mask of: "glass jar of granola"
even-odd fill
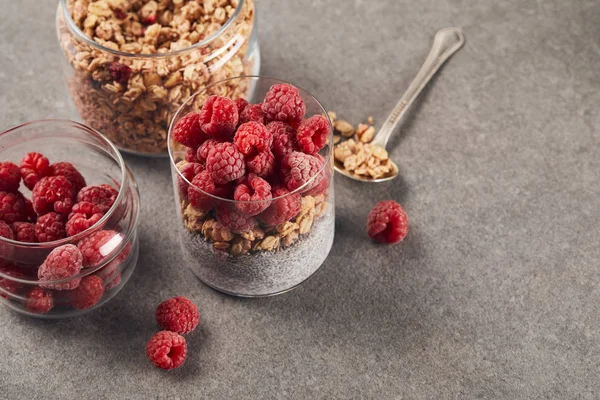
[[[71,99],[79,115],[89,126],[102,132],[122,150],[138,154],[162,156],[167,155],[167,132],[172,116],[186,99],[206,85],[231,77],[255,74],[260,70],[260,53],[256,35],[254,0],[60,0],[57,13],[57,27],[60,44],[65,55],[65,79]]]

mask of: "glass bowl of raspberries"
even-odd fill
[[[97,308],[116,295],[128,281],[135,267],[139,252],[137,228],[140,205],[138,188],[132,175],[118,151],[110,141],[96,131],[79,123],[66,120],[41,120],[27,123],[8,130],[0,134],[0,302],[22,314],[45,318],[55,318],[73,316]]]
[[[234,78],[237,88],[248,88],[244,92],[228,90],[231,79],[216,83],[195,94],[183,104],[174,117],[169,132],[169,149],[178,215],[181,221],[179,233],[185,263],[199,279],[219,291],[242,297],[258,297],[278,294],[292,289],[310,277],[323,264],[333,244],[334,234],[333,138],[331,121],[321,104],[308,92],[285,82],[265,77],[250,76]]]

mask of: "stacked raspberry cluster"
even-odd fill
[[[109,185],[87,186],[84,177],[70,162],[60,162],[53,164],[41,153],[33,152],[25,155],[19,166],[10,162],[0,162],[0,236],[20,242],[35,243],[46,243],[78,235],[98,223],[114,204],[119,191]],[[28,312],[46,314],[57,305],[65,305],[77,309],[90,308],[99,302],[105,292],[117,286],[121,282],[120,266],[127,258],[131,250],[131,244],[127,244],[111,262],[95,273],[86,275],[86,271],[96,267],[108,257],[114,255],[114,251],[123,241],[122,235],[112,230],[97,230],[80,239],[76,244],[67,244],[54,248],[40,266],[22,265],[12,261],[21,258],[15,254],[14,246],[0,242],[0,272],[7,277],[0,277],[0,297],[25,299],[23,306]],[[21,181],[25,187],[31,191],[31,201],[20,192]],[[15,281],[9,277],[33,282],[31,284]],[[32,288],[34,282],[40,284]]]
[[[205,214],[212,212],[220,224],[235,234],[247,232],[259,226],[272,227],[288,221],[299,212],[302,196],[326,195],[329,183],[328,168],[323,168],[325,160],[319,153],[327,143],[330,132],[330,123],[326,116],[316,115],[305,118],[306,106],[297,88],[288,84],[276,84],[269,89],[262,103],[252,104],[241,98],[236,100],[217,96],[208,97],[200,111],[188,113],[177,122],[172,133],[174,139],[188,148],[185,162],[177,165],[185,179],[179,179],[180,197]],[[222,201],[218,198],[236,200],[237,202]]]

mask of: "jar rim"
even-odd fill
[[[167,140],[169,156],[172,168],[176,170],[178,175],[183,181],[203,194],[217,200],[235,204],[258,204],[270,202],[290,196],[297,193],[302,193],[319,176],[321,176],[327,165],[331,161],[333,150],[333,126],[328,114],[322,104],[307,90],[297,85],[279,79],[266,76],[250,75],[229,78],[213,83],[194,93],[181,105],[173,116],[170,123]],[[274,84],[288,84],[292,85],[308,95],[320,107],[323,114],[328,121],[330,130],[328,135],[330,147],[319,170],[306,182],[302,185],[289,193],[266,200],[255,200],[243,201],[219,197],[204,191],[191,183],[181,172],[177,166],[173,155],[172,140],[171,136],[175,121],[186,106],[200,94],[215,86],[229,81],[242,79],[263,80],[273,81]]]
[[[223,33],[238,17],[246,0],[240,0],[235,10],[231,16],[219,29],[209,36],[191,46],[181,49],[162,53],[146,54],[130,53],[112,49],[102,45],[86,35],[77,25],[70,15],[67,5],[67,0],[60,0],[60,5],[63,12],[63,16],[70,31],[77,35],[79,39],[96,48],[102,51],[107,52],[119,57],[150,59],[165,58],[179,55],[187,53],[193,50],[198,49],[210,43]]]

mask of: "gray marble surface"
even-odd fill
[[[319,273],[292,293],[261,300],[239,300],[212,291],[179,266],[181,259],[174,235],[176,221],[167,160],[126,157],[141,187],[143,206],[141,228],[142,254],[135,274],[123,292],[104,308],[75,320],[42,323],[0,309],[0,399],[196,399],[264,398],[531,399],[595,399],[600,397],[600,278],[599,145],[600,109],[600,4],[593,0],[560,1],[484,0],[288,1],[258,0],[264,74],[290,80],[312,91],[327,107],[356,123],[371,114],[380,122],[417,71],[438,27],[463,26],[468,42],[426,90],[392,142],[391,153],[402,169],[399,180],[373,187],[337,178],[337,230],[334,248]],[[0,126],[4,128],[42,117],[71,117],[60,69],[61,56],[54,33],[55,1],[0,0]],[[197,303],[202,313],[201,328],[189,337],[190,355],[185,367],[168,374],[149,365],[144,353],[145,342],[156,330],[152,312],[161,299],[184,294]],[[376,200],[394,198],[406,207],[412,231],[402,245],[386,247],[373,245],[364,234],[365,217]]]

